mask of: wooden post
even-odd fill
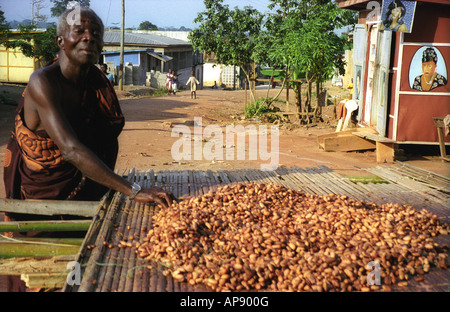
[[[124,77],[124,41],[125,13],[125,0],[122,0],[122,15],[121,34],[120,53],[120,57],[119,76],[119,90],[123,91]]]
[[[395,144],[393,143],[388,143],[384,142],[376,141],[376,159],[377,163],[392,163],[394,162],[395,154]]]
[[[441,117],[434,117],[434,122],[437,129],[441,157],[443,161],[448,161],[446,152],[445,141],[445,133],[444,135],[445,128],[443,119],[445,118]]]

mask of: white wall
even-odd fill
[[[237,77],[235,82],[238,89],[239,85],[239,80],[238,78],[240,69],[237,66],[235,70],[233,66],[227,66],[220,64],[209,63],[205,63],[203,66],[203,85],[206,87],[210,87],[214,85],[214,81],[216,81],[219,88],[223,83],[228,87],[233,87],[234,83],[232,76],[235,73]],[[227,72],[229,77],[228,81],[224,81],[223,76]]]
[[[203,65],[203,86],[206,87],[210,87],[214,85],[214,81],[216,81],[218,86],[222,85],[222,80],[221,76],[223,69],[223,65],[211,63],[206,63],[204,64]],[[215,66],[213,68],[213,65],[217,65]]]

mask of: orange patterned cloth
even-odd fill
[[[58,166],[62,161],[62,156],[60,151],[53,140],[47,137],[42,137],[28,129],[24,124],[20,115],[18,113],[15,118],[15,134],[17,142],[22,152],[22,157],[25,164],[29,169],[35,172],[39,172],[48,171],[48,169]]]
[[[32,131],[25,125],[23,111],[24,97],[22,96],[18,106],[18,112],[15,118],[15,125],[5,153],[4,172],[5,189],[7,198],[24,199],[65,199],[88,200],[99,200],[106,191],[106,188],[88,179],[72,164],[65,162],[58,147],[45,131]],[[117,139],[124,126],[124,120],[114,88],[107,78],[96,66],[92,66],[87,78],[87,82],[80,108],[80,117],[69,122],[81,142],[89,148],[108,166],[112,169],[114,168],[118,151],[118,143]]]

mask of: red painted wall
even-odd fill
[[[413,93],[411,94],[403,94],[400,92],[399,99],[397,133],[397,141],[438,142],[438,138],[436,128],[434,124],[433,117],[442,117],[450,113],[450,84],[449,80],[450,70],[450,5],[446,5],[423,3],[417,3],[416,11],[412,33],[408,34],[404,34],[404,41],[401,74],[400,91]],[[437,61],[441,64],[445,63],[447,84],[430,91],[419,91],[411,88],[410,85],[410,65],[415,54],[421,55],[419,49],[425,46],[433,46],[441,54]],[[433,93],[444,93],[441,95],[430,95]],[[448,135],[445,141],[450,142],[450,138]],[[438,44],[449,44],[449,46],[443,46]],[[392,106],[391,113],[396,109]],[[417,43],[414,45],[409,45],[412,43]],[[390,102],[392,104],[395,98]]]

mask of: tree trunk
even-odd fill
[[[242,66],[239,68],[241,68],[245,75],[248,82],[249,82],[249,85],[250,93],[254,104],[255,101],[255,98],[253,92],[252,93],[251,80],[249,74],[249,72],[245,70],[246,69]]]
[[[312,82],[310,81],[308,81],[307,98],[307,100],[305,104],[305,110],[306,112],[310,112],[312,100],[311,101],[312,95]]]
[[[294,88],[296,104],[297,112],[300,112],[302,108],[301,97],[301,83],[297,82],[294,82],[295,87]]]

